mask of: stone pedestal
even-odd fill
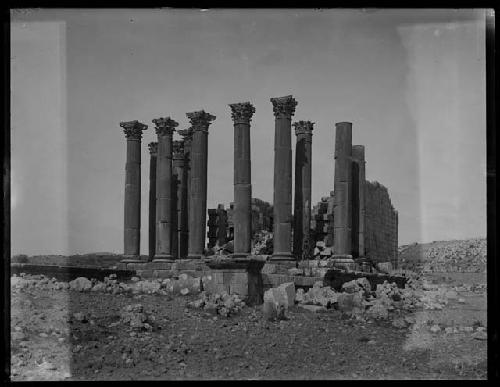
[[[181,252],[181,258],[187,258],[188,252],[189,226],[190,201],[191,183],[191,149],[193,133],[192,127],[187,129],[176,131],[183,137],[184,149],[184,182],[185,186],[183,192],[183,202],[184,204],[181,211],[181,225],[184,251]]]
[[[248,102],[229,105],[232,112],[232,117],[234,124],[234,211],[233,215],[234,229],[234,252],[233,257],[244,257],[251,253],[252,229],[252,205],[251,201],[252,197],[251,172],[250,123],[255,108]]]
[[[333,266],[335,268],[341,269],[349,271],[354,271],[356,267],[356,264],[352,257],[352,255],[348,255],[346,254],[344,255],[334,255],[332,256]]]
[[[172,195],[172,141],[173,133],[178,125],[178,123],[169,117],[152,120],[156,127],[156,132],[158,136],[157,175],[157,235],[156,233],[157,245],[156,252],[154,261],[171,261],[173,257],[172,254],[172,236],[173,232],[172,225],[172,221],[174,214]]]
[[[142,131],[147,130],[147,125],[141,123],[136,120],[128,122],[121,122],[120,125],[123,129],[127,140],[126,170],[125,187],[124,210],[124,259],[139,259],[140,255],[140,219],[141,197],[141,145]]]
[[[353,195],[352,199],[353,203],[352,224],[352,239],[353,257],[364,257],[365,253],[364,242],[365,234],[365,153],[365,149],[363,145],[354,145],[352,148],[352,156],[353,160],[352,165],[352,188]]]
[[[340,255],[350,255],[352,250],[351,245],[351,217],[352,211],[351,207],[352,199],[352,167],[351,163],[352,139],[352,124],[348,122],[336,123],[335,152],[334,201],[334,253]]]
[[[292,161],[291,138],[291,118],[295,112],[295,108],[297,104],[296,100],[291,96],[276,98],[271,98],[275,120],[275,137],[274,148],[275,152],[274,165],[274,183],[273,206],[273,247],[274,251],[271,260],[293,260],[293,256],[291,252],[291,233],[292,211]]]
[[[187,222],[184,221],[184,214],[187,208],[186,197],[187,186],[186,181],[187,175],[185,169],[184,142],[180,141],[174,141],[173,146],[173,192],[175,212],[174,220],[175,224],[175,231],[173,235],[172,252],[173,257],[177,259],[182,258],[187,256]]]
[[[156,178],[157,158],[158,142],[150,142],[148,146],[150,153],[149,195],[148,230],[148,239],[149,255],[148,253],[149,260],[152,260],[154,257],[156,249]]]
[[[308,255],[311,249],[310,238],[311,210],[312,160],[312,137],[313,123],[309,121],[301,121],[294,123],[295,131],[297,138],[295,153],[295,172],[294,229],[294,245],[293,252],[296,259],[309,259]]]
[[[188,258],[193,259],[200,259],[204,253],[207,207],[206,209],[207,197],[207,165],[208,143],[208,128],[211,123],[216,117],[202,110],[186,114],[193,128],[193,138],[191,148],[191,184],[189,212],[189,229]]]

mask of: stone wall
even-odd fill
[[[379,183],[366,181],[365,186],[365,255],[370,258],[375,262],[391,262],[394,269],[397,267],[397,231],[398,225],[397,212],[392,205],[387,188]]]

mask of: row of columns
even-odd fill
[[[183,141],[173,141],[173,133],[179,124],[169,117],[154,119],[158,142],[149,144],[150,153],[149,256],[156,261],[169,260],[175,257],[201,258],[204,249],[206,221],[208,133],[208,127],[216,117],[203,111],[186,113],[192,127],[177,132],[183,137]],[[295,191],[294,216],[292,220],[292,179],[291,120],[298,102],[290,95],[271,99],[275,118],[273,223],[274,241],[274,253],[271,260],[289,260],[300,257],[309,250],[309,232],[311,213],[312,121],[300,121],[294,124],[297,140],[295,166]],[[240,257],[250,255],[252,236],[252,218],[251,201],[252,197],[251,170],[250,123],[255,109],[249,102],[230,104],[234,130],[234,257]],[[352,129],[350,123],[337,123],[336,127],[335,164],[335,252],[339,254],[350,254],[351,224],[351,161],[353,156],[351,147]],[[124,254],[128,257],[139,257],[140,225],[140,147],[142,133],[148,126],[136,121],[121,123],[127,138],[127,162],[126,166]],[[364,180],[364,148],[362,156],[356,147],[356,157],[363,160],[363,174],[359,173],[359,178]],[[293,254],[291,240],[293,220],[294,224]]]

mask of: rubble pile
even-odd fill
[[[299,304],[310,305],[320,305],[326,308],[330,308],[335,303],[337,303],[338,299],[338,294],[332,288],[328,287],[323,287],[322,281],[318,281],[306,292],[301,288],[297,289],[295,299]]]
[[[58,281],[54,278],[49,279],[43,275],[29,275],[22,272],[20,276],[14,275],[11,279],[11,286],[13,290],[30,289],[63,290],[68,289],[81,292],[98,292],[114,294],[121,294],[125,293],[138,294],[156,294],[160,295],[177,294],[185,295],[199,293],[201,289],[201,278],[195,277],[191,277],[184,273],[179,275],[178,279],[173,278],[148,280],[142,280],[137,277],[132,277],[132,283],[121,282],[117,280],[116,274],[112,274],[108,277],[104,277],[104,281],[99,281],[95,279],[89,279],[85,277],[79,277],[69,282]]]
[[[426,244],[415,244],[407,246],[402,246],[400,252],[400,258],[401,266],[410,269],[427,272],[454,272],[481,273],[486,271],[487,242],[486,239],[469,239],[467,240],[443,241]]]
[[[203,291],[198,299],[188,302],[187,305],[190,308],[203,309],[214,314],[226,317],[236,314],[245,306],[244,301],[236,294],[231,295],[226,292],[210,294]]]
[[[255,243],[252,249],[252,255],[271,255],[273,252],[273,233],[265,230],[262,230],[254,234],[254,239]]]
[[[155,319],[154,315],[146,313],[142,304],[134,304],[132,305],[128,305],[122,309],[120,317],[120,323],[130,326],[131,329],[137,331],[145,330],[150,331],[152,330],[152,324],[154,323]]]

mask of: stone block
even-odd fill
[[[172,271],[170,270],[153,270],[152,278],[172,278],[173,276]]]
[[[269,263],[265,263],[263,267],[261,272],[263,273],[261,274],[275,274],[277,269],[277,265],[275,264]]]
[[[148,263],[148,269],[157,270],[171,270],[172,266],[172,263],[166,262],[150,262],[152,263]]]
[[[153,274],[153,270],[149,269],[145,270],[136,270],[136,275],[142,278],[152,278]]]
[[[315,313],[321,312],[326,310],[327,309],[323,306],[317,305],[311,305],[299,304],[299,308],[300,307],[309,311]]]
[[[127,269],[130,270],[142,270],[146,269],[149,264],[150,263],[127,263]]]
[[[267,290],[264,294],[264,303],[271,302],[278,306],[281,305],[286,309],[294,305],[295,297],[295,286],[293,282],[289,282],[280,285],[280,286]]]

